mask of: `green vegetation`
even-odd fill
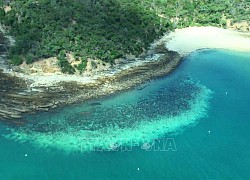
[[[57,58],[59,62],[59,64],[63,73],[65,73],[74,74],[75,70],[70,64],[66,58],[66,53],[63,49],[62,52],[61,50],[57,56]]]
[[[81,74],[85,69],[87,65],[87,60],[86,59],[82,59],[80,64],[75,67]]]
[[[0,22],[9,28],[10,34],[16,38],[16,45],[10,49],[9,54],[10,58],[14,64],[18,65],[25,59],[27,63],[31,63],[40,59],[51,57],[57,57],[63,72],[68,73],[74,73],[76,68],[81,72],[85,70],[87,58],[98,59],[112,63],[116,58],[123,57],[127,54],[133,54],[138,56],[149,47],[151,43],[165,32],[177,28],[195,25],[212,25],[222,27],[226,25],[226,19],[230,18],[236,21],[245,20],[250,20],[249,8],[250,4],[249,0],[161,0],[44,0],[10,1],[11,10],[5,13],[4,8],[8,2],[0,0]],[[76,67],[72,67],[66,57],[66,53],[72,53],[75,59],[82,62]]]

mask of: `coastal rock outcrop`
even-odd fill
[[[28,114],[32,114],[38,111],[46,111],[64,106],[70,104],[92,100],[126,90],[133,88],[140,84],[144,83],[158,77],[163,76],[175,69],[181,61],[181,57],[178,53],[167,50],[162,43],[152,47],[149,52],[140,58],[136,58],[130,55],[127,59],[117,60],[115,65],[111,66],[107,64],[102,63],[97,60],[89,60],[89,72],[91,77],[85,77],[84,81],[78,80],[84,77],[82,76],[59,75],[61,73],[55,58],[46,59],[30,64],[23,63],[21,66],[15,67],[8,64],[6,56],[6,51],[9,45],[8,40],[4,35],[0,33],[0,54],[4,57],[0,57],[0,71],[0,120],[14,124],[19,125],[26,123],[24,117]],[[98,102],[91,105],[101,105]],[[46,76],[49,72],[50,76]],[[38,82],[36,78],[40,78]],[[96,76],[92,77],[94,73]]]
[[[230,21],[232,20],[227,20],[227,28],[230,29],[242,32],[250,32],[250,22],[246,21],[234,22],[234,23]]]
[[[37,111],[46,111],[69,104],[91,100],[118,92],[127,90],[152,79],[158,77],[165,75],[173,70],[180,62],[181,58],[177,53],[168,51],[166,50],[164,54],[157,60],[123,70],[111,76],[101,76],[93,83],[82,84],[75,82],[60,82],[55,85],[48,87],[40,86],[30,87],[33,81],[26,80],[0,72],[0,83],[1,89],[0,94],[1,98],[0,109],[0,120],[11,122],[17,124],[25,123],[25,120],[21,118],[27,114],[34,113]],[[93,105],[100,105],[98,102]],[[20,119],[18,121],[14,119]]]

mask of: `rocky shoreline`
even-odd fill
[[[69,104],[85,102],[128,90],[156,78],[166,75],[174,70],[180,63],[183,57],[197,50],[205,48],[211,48],[235,50],[245,51],[249,51],[249,33],[243,33],[212,27],[188,27],[190,28],[181,29],[166,35],[152,45],[149,51],[144,56],[139,59],[126,60],[105,72],[100,72],[90,77],[78,76],[55,75],[45,76],[43,74],[35,76],[18,72],[6,63],[5,52],[7,48],[3,42],[5,41],[4,36],[0,36],[1,43],[0,44],[0,66],[4,71],[0,71],[0,121],[3,121],[18,125],[21,125],[25,123],[23,116],[41,111],[48,111],[52,109],[69,105]],[[196,43],[190,43],[195,39]],[[220,35],[218,40],[218,34]]]
[[[167,50],[164,45],[159,45],[147,56],[152,56],[152,53],[160,54],[159,58],[156,60],[141,64],[133,67],[127,68],[111,75],[107,76],[99,76],[94,82],[88,83],[81,83],[74,81],[64,81],[48,86],[30,86],[33,82],[29,80],[15,76],[15,75],[0,71],[0,121],[10,123],[16,125],[22,125],[26,122],[23,116],[41,111],[48,111],[52,109],[62,107],[70,104],[84,102],[107,96],[120,92],[128,90],[153,79],[166,75],[175,69],[181,61],[181,58],[179,54],[175,52]]]

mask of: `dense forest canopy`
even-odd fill
[[[235,21],[250,20],[250,15],[249,11],[250,3],[248,0],[35,0],[30,0],[8,1],[0,0],[0,23],[5,25],[9,29],[9,33],[15,38],[16,42],[15,46],[10,49],[9,56],[13,64],[19,65],[25,60],[28,64],[38,60],[51,57],[57,57],[63,72],[68,73],[74,73],[76,68],[82,72],[86,65],[87,58],[98,59],[108,62],[113,63],[115,59],[123,57],[127,54],[132,54],[138,56],[148,48],[151,43],[165,32],[177,28],[198,25],[212,25],[222,27],[226,25],[226,19],[231,19]],[[67,62],[66,53],[72,54],[76,60],[82,61],[75,69]]]

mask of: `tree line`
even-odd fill
[[[249,10],[249,2],[236,0],[202,0],[198,1],[194,0],[49,0],[7,1],[0,0],[0,23],[4,24],[9,30],[10,35],[15,36],[16,44],[9,51],[9,57],[14,65],[18,65],[25,61],[29,63],[42,59],[52,57],[57,57],[63,72],[73,74],[77,68],[81,72],[85,70],[87,58],[103,60],[112,64],[116,58],[124,57],[127,54],[132,54],[138,56],[148,49],[149,45],[156,39],[163,35],[164,32],[173,30],[175,28],[197,25],[212,25],[222,27],[226,25],[225,17],[233,19],[237,21],[250,19]],[[74,58],[82,62],[76,67],[72,67],[69,63],[66,57],[67,52],[73,54]],[[4,9],[7,5],[11,6],[11,10],[6,13]]]

